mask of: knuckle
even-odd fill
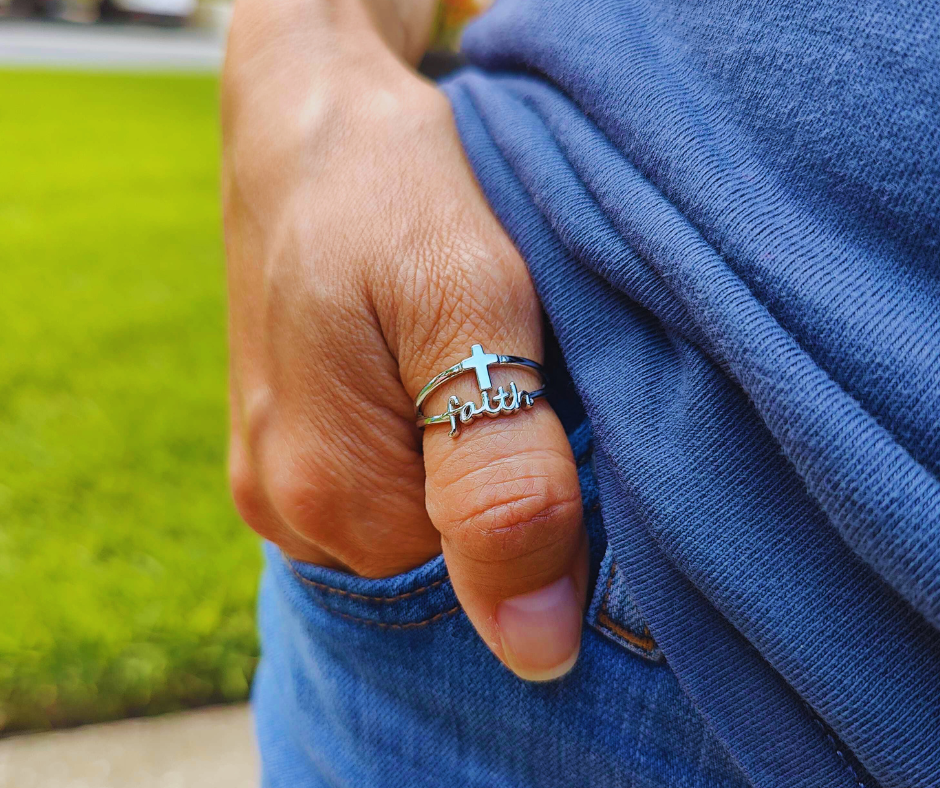
[[[255,469],[243,456],[232,458],[229,470],[229,485],[236,510],[243,521],[262,538],[277,542],[282,530],[277,518],[272,514],[262,485]]]
[[[456,347],[463,349],[468,339],[488,330],[496,314],[505,325],[529,326],[537,323],[537,302],[533,285],[524,264],[512,248],[476,227],[467,227],[463,218],[445,218],[418,249],[410,266],[404,267],[397,272],[399,280],[393,289],[400,294],[400,324],[397,328],[402,341],[406,376],[422,377],[427,368],[437,368]],[[410,369],[417,364],[421,370]]]
[[[268,484],[268,491],[273,506],[278,513],[291,527],[300,532],[306,537],[319,541],[318,536],[323,535],[324,525],[330,521],[330,497],[322,488],[317,470],[313,467],[311,462],[294,458],[285,458],[280,462],[276,471],[272,474]]]
[[[250,526],[255,529],[263,521],[263,493],[256,472],[246,460],[233,458],[229,468],[229,485],[234,504],[241,518]]]
[[[272,391],[267,387],[259,387],[250,394],[243,403],[242,422],[245,426],[246,439],[245,445],[252,457],[258,457],[258,468],[248,463],[244,452],[239,452],[241,462],[232,461],[230,471],[233,494],[243,498],[248,509],[262,504],[278,518],[306,536],[314,534],[325,519],[324,506],[327,498],[320,493],[324,476],[316,457],[309,451],[303,451],[287,436],[292,431],[283,429]]]
[[[549,551],[576,541],[579,537],[582,512],[580,492],[577,484],[565,479],[566,474],[525,471],[519,466],[516,473],[506,478],[481,479],[477,474],[470,474],[453,489],[452,503],[441,519],[440,525],[443,537],[455,551],[469,559],[487,563],[502,563],[514,561],[542,551]]]
[[[361,528],[349,515],[348,508],[356,493],[344,483],[330,481],[330,470],[313,468],[310,463],[300,462],[291,464],[279,472],[269,487],[272,503],[281,519],[307,543],[315,546],[342,561],[343,565],[356,574],[365,577],[380,577],[388,574],[389,555],[380,549],[382,542],[376,539],[376,533]]]

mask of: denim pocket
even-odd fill
[[[322,788],[330,784],[362,787],[515,786],[522,788],[575,788],[622,785],[744,788],[745,783],[687,701],[670,671],[655,664],[660,657],[658,648],[636,648],[633,636],[644,634],[645,626],[627,615],[629,596],[608,553],[592,460],[590,426],[585,423],[569,433],[581,483],[586,523],[591,541],[593,590],[578,665],[562,680],[542,684],[520,681],[496,659],[460,610],[442,557],[394,578],[370,580],[286,559],[276,547],[267,544],[268,563],[259,603],[262,657],[253,692],[265,788]]]
[[[640,611],[634,603],[609,546],[601,565],[599,576],[588,612],[588,621],[594,629],[633,653],[650,661],[660,663],[665,661],[664,655],[653,638]]]
[[[290,559],[272,544],[266,544],[269,571],[288,599],[308,616],[338,619],[351,625],[390,630],[410,630],[428,626],[460,613],[460,606],[453,589],[443,557],[437,556],[422,566],[391,578],[369,579]],[[636,655],[657,663],[664,660],[628,590],[610,550],[607,546],[602,558],[596,551],[593,565],[599,569],[586,620],[594,629]],[[605,549],[604,528],[596,480],[592,465],[592,438],[589,424],[585,421],[568,435],[577,462],[586,522],[592,543],[592,551]]]
[[[586,618],[589,625],[606,637],[636,655],[655,663],[665,663],[665,657],[652,636],[639,609],[634,602],[606,538],[597,482],[593,466],[593,451],[589,431],[586,436],[578,436],[583,444],[581,451],[576,453],[587,528],[592,540],[593,567],[600,560],[593,592]],[[604,551],[602,558],[597,555],[597,547]],[[577,432],[571,438],[574,447]]]
[[[390,630],[408,630],[424,627],[460,613],[460,606],[453,589],[443,557],[438,556],[419,567],[399,575],[380,579],[369,579],[291,559],[270,543],[265,543],[269,577],[274,581],[293,608],[314,619],[325,616],[355,625]],[[585,508],[589,507],[596,496],[596,485],[589,476],[591,434],[589,425],[585,422],[568,436],[578,463]]]
[[[399,575],[378,579],[365,578],[290,559],[271,545],[266,545],[269,565],[282,588],[297,602],[306,602],[322,614],[343,620],[350,624],[392,630],[412,629],[425,626],[458,613],[460,608],[452,588],[443,557],[439,555],[423,565]]]

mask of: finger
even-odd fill
[[[304,539],[282,519],[272,505],[265,491],[259,475],[245,447],[240,428],[241,419],[234,407],[231,414],[232,427],[229,451],[229,478],[233,501],[239,514],[246,523],[263,538],[278,545],[288,555],[296,559],[335,569],[346,570],[346,566],[336,558],[309,541]]]
[[[564,674],[574,665],[578,652],[587,580],[587,543],[583,524],[576,466],[563,426],[543,399],[527,410],[459,426],[457,437],[450,437],[448,426],[428,427],[424,436],[427,506],[430,519],[442,535],[442,545],[457,595],[477,629],[496,654],[517,674],[529,680],[548,680]],[[443,331],[450,338],[444,351],[413,361],[412,369],[422,384],[438,372],[469,356],[470,346],[478,343],[496,352],[542,360],[541,324],[534,293],[527,281],[514,284],[513,305],[492,293],[469,309],[480,310],[480,317]],[[429,405],[428,414],[444,412],[449,396],[481,404],[482,396],[476,374],[468,373]],[[516,368],[489,368],[493,394],[499,387],[535,390],[541,383]]]
[[[366,310],[347,296],[329,291],[312,294],[292,274],[285,282],[273,277],[267,283],[267,309],[277,317],[266,321],[265,385],[256,384],[250,396],[242,398],[240,441],[247,455],[248,479],[239,481],[233,456],[233,490],[247,490],[246,503],[257,497],[263,505],[254,508],[272,513],[286,530],[278,542],[291,556],[372,577],[389,576],[416,567],[440,552],[440,538],[427,516],[424,504],[423,468],[409,401],[398,380],[396,366]],[[318,311],[327,318],[310,326],[304,310]],[[243,516],[254,507],[240,504]]]
[[[533,408],[460,426],[456,439],[449,436],[449,425],[427,427],[424,437],[427,511],[438,532],[456,593],[473,624],[494,653],[519,676],[531,680],[550,680],[566,673],[577,659],[588,576],[588,549],[575,462],[562,425],[545,400],[538,400]],[[469,356],[471,345],[479,344],[492,353],[518,355],[542,361],[541,309],[525,266],[475,188],[462,188],[456,183],[460,217],[446,217],[440,224],[449,230],[431,246],[400,294],[396,348],[404,386],[413,397],[434,375]],[[481,404],[479,381],[468,372],[445,386],[427,401],[425,414],[444,413],[450,395]],[[535,390],[540,383],[529,371],[511,367],[489,367],[491,395],[514,382],[519,389]]]
[[[442,546],[455,588],[467,614],[491,649],[517,674],[529,680],[549,680],[565,674],[574,664],[578,654],[587,581],[587,542],[583,527],[575,466],[561,424],[546,404],[540,403],[539,409],[491,422],[475,423],[455,442],[441,428],[426,436],[427,505],[431,519],[442,535]]]

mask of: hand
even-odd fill
[[[462,607],[491,650],[517,674],[532,681],[554,678],[570,669],[577,655],[589,569],[576,466],[561,423],[545,401],[514,415],[465,425],[456,441],[440,425],[421,432],[414,426],[413,397],[432,376],[467,356],[470,346],[542,360],[541,310],[525,265],[488,207],[464,157],[445,96],[407,67],[419,57],[430,26],[431,4],[375,2],[367,8],[354,0],[238,0],[222,85],[223,194],[230,295],[231,389],[231,479],[236,505],[249,525],[292,557],[376,578],[411,569],[442,551]],[[468,373],[427,403],[426,413],[443,412],[449,394],[480,401],[474,378]],[[512,367],[512,380],[531,390],[537,381]],[[508,385],[510,372],[491,369],[495,385]]]

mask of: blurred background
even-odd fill
[[[255,784],[255,757],[246,700],[259,654],[253,616],[261,552],[256,538],[238,519],[229,498],[225,468],[227,419],[224,267],[218,187],[217,75],[232,5],[214,0],[0,0],[0,455],[0,786],[15,788],[224,785],[233,788]],[[447,51],[477,4],[456,0],[442,7],[438,47]],[[219,704],[237,704],[226,708],[49,733],[35,733]],[[424,65],[433,74],[450,66],[439,55]]]

